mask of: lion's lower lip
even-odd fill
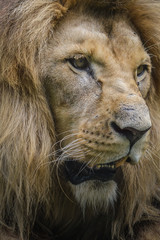
[[[116,168],[121,165],[122,162],[126,161],[127,157],[124,160],[124,158],[118,161],[112,163],[104,164],[98,164],[96,165],[92,168],[88,167],[87,164],[80,162],[76,160],[66,160],[65,163],[65,169],[67,180],[69,180],[72,184],[77,185],[83,182],[91,180],[97,180],[105,182],[106,181],[112,180],[116,172]],[[116,164],[119,163],[120,165]]]

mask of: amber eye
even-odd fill
[[[136,75],[137,73],[137,78],[142,78],[145,73],[147,70],[147,65],[141,65],[137,68]]]
[[[90,65],[87,59],[88,58],[82,57],[75,58],[77,57],[73,58],[72,58],[68,60],[73,67],[80,70],[88,70],[90,67]]]

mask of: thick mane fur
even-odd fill
[[[40,227],[44,231],[49,232],[63,221],[63,216],[67,215],[66,210],[71,209],[72,223],[70,228],[67,224],[60,229],[61,233],[78,229],[77,225],[83,221],[78,207],[66,198],[59,190],[53,166],[54,160],[54,146],[56,139],[53,119],[50,112],[38,69],[41,52],[51,37],[54,39],[53,30],[70,9],[80,5],[103,8],[106,13],[117,11],[126,13],[135,27],[138,31],[145,48],[151,57],[153,66],[152,75],[152,88],[146,100],[149,107],[153,126],[152,129],[150,146],[141,162],[136,166],[123,166],[119,172],[119,187],[120,191],[118,203],[109,212],[109,222],[104,222],[104,226],[108,225],[115,239],[121,239],[127,230],[129,234],[134,234],[132,227],[142,223],[160,223],[160,160],[159,156],[160,148],[160,54],[160,5],[159,0],[120,0],[114,1],[82,0],[40,0],[36,1],[30,0],[10,0],[5,1],[0,0],[0,126],[0,221],[1,229],[7,229],[20,234],[23,240],[29,238],[31,232],[37,232]],[[89,231],[87,239],[94,239]],[[93,225],[88,223],[85,228]],[[99,226],[95,231],[99,232]]]

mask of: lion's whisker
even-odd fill
[[[75,147],[76,147],[76,145],[72,144],[74,143],[72,142],[68,145],[67,145],[64,147],[60,149],[56,150],[48,155],[47,157],[52,156],[58,155],[56,154],[63,152],[61,151],[65,151],[65,149],[70,148],[70,144],[71,145]],[[78,147],[79,142],[80,144],[80,139],[78,140],[79,139],[75,140],[76,141],[74,142],[79,141],[77,144]],[[56,142],[57,145],[59,142]]]
[[[70,132],[74,132],[78,130],[76,129],[69,129],[71,130],[64,131],[58,134],[57,133],[57,137],[62,135],[65,134],[66,134]]]
[[[63,151],[68,148],[74,147],[76,145],[74,144],[79,144],[84,142],[86,140],[82,140],[81,138],[79,138],[75,140],[66,145],[65,147],[61,147],[61,151],[62,149]]]
[[[71,133],[73,134],[70,134],[66,136],[60,140],[55,142],[53,146],[54,147],[58,144],[64,141],[65,140],[66,140],[76,135],[76,133]]]
[[[100,152],[98,155],[93,158],[90,159],[87,163],[85,162],[77,174],[78,176],[87,166],[91,165],[89,164],[92,163],[94,160],[94,163],[101,154]],[[94,165],[93,163],[92,165]]]

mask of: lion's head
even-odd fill
[[[0,213],[1,231],[9,238],[10,230],[24,239],[36,239],[36,234],[44,240],[43,233],[49,237],[83,239],[110,239],[131,236],[135,239],[135,229],[138,224],[140,230],[142,225],[160,221],[158,207],[160,203],[159,153],[160,89],[160,47],[159,43],[160,35],[159,25],[160,21],[160,4],[156,1],[148,0],[128,1],[100,1],[96,0],[84,1],[61,1],[41,0],[37,1],[25,0],[20,2],[16,0],[6,2],[0,1],[1,12],[0,27],[0,109],[1,126],[0,135],[1,202]],[[155,240],[159,239],[159,232]]]

